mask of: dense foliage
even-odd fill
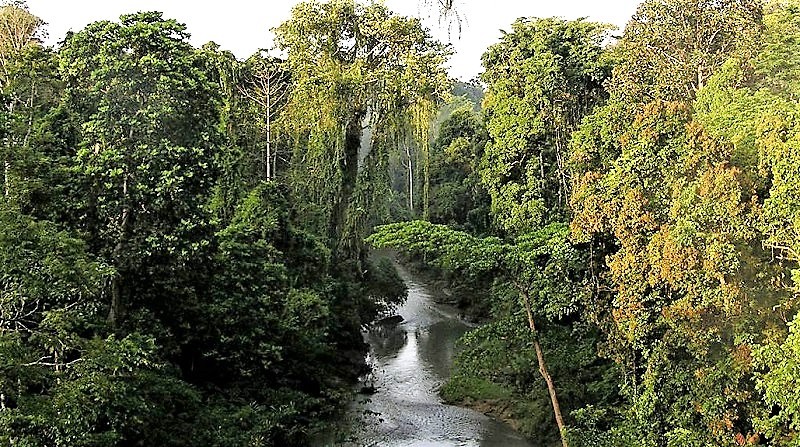
[[[538,442],[568,446],[800,446],[800,307],[800,3],[796,0],[645,0],[617,39],[608,25],[582,20],[520,18],[485,54],[481,81],[450,84],[443,66],[450,49],[433,39],[418,19],[395,15],[380,2],[333,1],[301,3],[275,32],[280,59],[263,50],[242,61],[211,43],[194,48],[184,25],[152,11],[89,24],[53,49],[42,45],[43,23],[16,0],[0,7],[0,444],[27,446],[185,446],[306,445],[322,422],[349,399],[348,387],[365,366],[362,327],[402,302],[405,287],[390,263],[369,257],[369,246],[398,248],[457,286],[460,301],[482,323],[463,338],[452,378],[440,391],[448,402],[492,408]],[[447,14],[459,14],[452,1],[439,2]]]
[[[464,338],[454,377],[443,389],[444,398],[454,402],[495,406],[533,437],[567,445],[674,446],[798,445],[797,368],[798,221],[800,182],[797,136],[799,70],[800,6],[796,1],[731,1],[649,0],[642,3],[617,42],[605,46],[603,25],[554,19],[520,19],[484,56],[486,95],[482,107],[489,140],[465,173],[476,171],[491,200],[492,222],[488,228],[473,228],[464,214],[439,221],[449,227],[413,222],[382,226],[370,240],[378,246],[399,247],[460,278],[480,277],[491,314],[487,323]],[[454,133],[443,125],[443,135]]]
[[[391,264],[370,262],[360,238],[341,222],[378,220],[379,195],[363,193],[361,183],[346,184],[353,162],[341,148],[359,148],[364,115],[378,129],[402,128],[415,122],[404,106],[439,100],[444,51],[414,20],[396,16],[381,6],[343,2],[301,4],[279,32],[289,63],[261,53],[241,62],[211,43],[198,50],[189,44],[185,26],[154,11],[121,16],[120,21],[99,21],[68,35],[58,49],[40,45],[41,23],[20,1],[0,6],[0,69],[2,193],[0,200],[0,443],[4,445],[53,446],[192,445],[302,445],[330,412],[348,399],[348,386],[364,367],[361,327],[398,303],[406,293]],[[325,76],[342,86],[382,85],[386,90],[343,93],[311,120],[297,106],[311,104],[309,85]],[[360,164],[358,172],[378,191],[388,175],[379,158],[386,149]],[[310,74],[301,63],[333,57],[338,45],[353,45],[354,60],[341,59]],[[330,179],[313,173],[342,179],[342,186],[311,198],[303,187]],[[392,84],[404,72],[407,80],[430,76],[431,85]],[[310,29],[324,31],[332,48],[317,48]],[[366,31],[385,28],[385,34],[409,45],[400,47]],[[308,205],[331,221],[322,225],[308,218]],[[392,148],[391,133],[374,133],[383,148]],[[360,196],[359,208],[349,206],[341,191]],[[394,53],[378,52],[377,43]],[[322,171],[309,171],[313,160]]]

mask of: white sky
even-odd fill
[[[287,19],[296,0],[225,0],[221,1],[195,0],[26,0],[31,11],[48,23],[49,43],[54,44],[61,40],[68,30],[78,31],[91,22],[98,20],[116,20],[121,14],[151,10],[163,11],[165,16],[186,24],[194,44],[198,46],[212,40],[241,58],[245,58],[260,48],[271,48],[272,36],[269,30]],[[555,16],[571,19],[586,17],[590,20],[610,23],[622,28],[634,12],[640,0],[454,0],[464,20],[460,37],[456,30],[448,37],[447,26],[438,24],[438,13],[422,6],[423,0],[386,0],[387,6],[398,13],[423,17],[425,23],[439,39],[453,44],[455,53],[450,62],[450,74],[465,81],[481,73],[480,57],[486,48],[501,37],[500,29],[509,30],[512,22],[519,17],[548,17]]]

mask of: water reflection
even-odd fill
[[[385,326],[378,326],[370,330],[365,336],[366,341],[370,345],[371,349],[370,355],[374,358],[385,358],[394,356],[405,346],[408,334],[405,329],[398,325],[387,325]]]
[[[338,445],[359,446],[457,446],[510,447],[533,446],[508,426],[471,410],[443,404],[438,396],[438,390],[450,373],[455,350],[455,343],[470,327],[458,319],[455,310],[435,304],[425,287],[416,281],[407,271],[401,270],[401,275],[409,288],[408,301],[397,311],[405,320],[397,326],[383,326],[369,332],[365,337],[371,347],[370,358],[373,364],[373,381],[377,392],[356,402],[351,411],[357,421],[354,428],[354,437],[348,442]]]

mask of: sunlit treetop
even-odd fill
[[[9,62],[9,58],[20,52],[29,45],[39,43],[44,36],[43,26],[45,22],[29,12],[24,2],[18,0],[0,3],[0,66],[5,67]]]

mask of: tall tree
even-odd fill
[[[21,161],[24,152],[29,146],[35,119],[41,117],[42,94],[39,89],[47,91],[47,81],[41,82],[48,73],[46,65],[49,60],[47,52],[41,49],[38,44],[42,30],[43,22],[28,11],[24,2],[16,1],[0,5],[0,96],[3,104],[2,115],[0,119],[2,138],[0,157],[2,161],[3,193],[5,200],[12,200],[15,193],[12,179],[15,161]]]
[[[361,4],[350,0],[337,0],[326,3],[316,2],[302,3],[294,8],[292,18],[276,29],[278,47],[286,52],[293,79],[292,93],[287,108],[288,124],[298,139],[293,164],[306,178],[292,186],[312,203],[316,203],[316,217],[330,240],[336,257],[358,255],[364,230],[352,224],[369,221],[351,216],[352,212],[372,209],[370,203],[353,204],[354,198],[362,197],[371,202],[375,198],[357,194],[360,172],[372,166],[385,166],[385,145],[398,141],[395,136],[414,124],[427,143],[427,131],[423,128],[429,122],[433,102],[446,91],[446,76],[442,65],[447,54],[445,47],[433,40],[417,19],[396,16],[380,3]]]
[[[244,85],[240,87],[240,93],[254,103],[258,108],[264,132],[263,150],[260,157],[265,180],[275,180],[278,158],[277,149],[275,145],[276,122],[282,110],[285,106],[289,91],[290,83],[290,73],[283,68],[277,59],[257,54],[250,57],[245,64],[248,75]]]
[[[483,56],[485,71],[481,78],[488,85],[483,107],[491,140],[486,148],[481,176],[492,198],[492,208],[500,228],[512,234],[520,234],[566,216],[570,182],[566,164],[568,156],[567,145],[571,133],[588,113],[605,99],[604,81],[611,69],[603,57],[603,41],[610,26],[584,21],[569,21],[552,19],[519,19],[512,26],[512,31],[503,35],[501,42],[491,46]]]
[[[67,83],[66,104],[76,112],[82,124],[75,169],[86,183],[84,213],[81,223],[93,238],[98,252],[117,272],[109,287],[109,321],[116,324],[132,301],[134,277],[149,277],[155,283],[175,278],[176,270],[190,273],[189,260],[198,259],[208,242],[205,200],[214,178],[211,151],[216,138],[214,130],[218,120],[218,93],[197,59],[197,51],[189,45],[184,25],[162,18],[160,13],[149,12],[122,16],[119,22],[96,22],[68,37],[61,52],[62,70]],[[158,268],[169,266],[170,272]],[[137,292],[146,296],[146,289]]]
[[[620,64],[616,69],[611,89],[614,93],[634,102],[645,102],[656,99],[667,100],[691,100],[722,64],[733,56],[744,62],[756,54],[761,30],[762,1],[756,0],[727,0],[715,1],[693,0],[652,0],[642,2],[626,28],[623,37],[618,46]]]
[[[8,69],[8,65],[12,63],[13,58],[29,46],[40,41],[44,23],[41,19],[30,13],[24,1],[14,0],[16,1],[4,1],[0,8],[0,69],[5,73]]]

